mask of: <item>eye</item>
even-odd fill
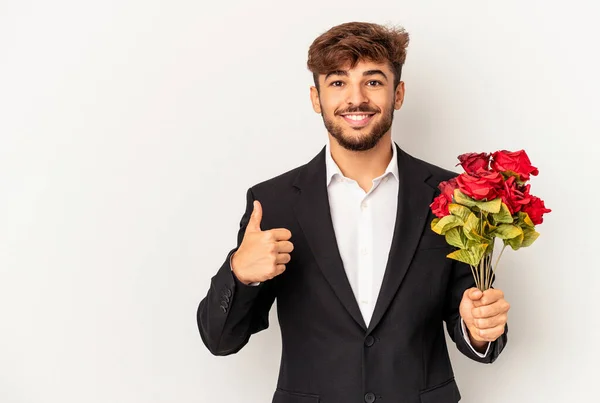
[[[375,86],[381,86],[384,84],[380,81],[376,80],[370,80],[369,83],[375,83],[379,84]]]
[[[330,86],[338,87],[338,86],[334,84],[338,83],[342,83],[342,82],[338,80],[339,81],[335,81],[330,84]]]

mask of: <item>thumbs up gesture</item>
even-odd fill
[[[245,231],[243,239],[239,248],[233,255],[231,260],[232,270],[239,281],[245,284],[249,284],[255,282],[263,282],[280,274],[286,269],[285,264],[291,260],[290,253],[293,249],[293,245],[289,240],[292,235],[288,229],[280,228],[262,231],[260,227],[262,218],[262,207],[259,201],[255,200],[253,204],[253,211]]]

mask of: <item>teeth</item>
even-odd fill
[[[345,117],[350,119],[355,120],[357,121],[362,120],[369,117],[371,115],[345,115]]]

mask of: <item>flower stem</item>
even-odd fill
[[[476,287],[480,289],[480,285],[478,279],[478,275],[477,277],[475,269],[473,265],[470,265],[472,272],[474,278],[476,283]]]
[[[479,265],[480,280],[481,279],[483,280],[480,282],[481,286],[481,291],[482,291],[486,290],[484,289],[486,281],[484,269],[485,265],[485,257],[484,257],[480,260]]]
[[[500,259],[507,245],[505,243],[497,259],[495,264],[492,268],[492,272],[495,273],[497,270]],[[491,285],[491,276],[490,278],[490,287]]]

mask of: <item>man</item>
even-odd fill
[[[452,403],[460,400],[444,337],[443,322],[458,349],[469,358],[482,363],[494,362],[507,343],[507,314],[509,306],[499,289],[476,290],[470,266],[445,257],[453,248],[429,228],[433,217],[429,206],[439,192],[437,184],[458,175],[408,155],[391,140],[392,115],[403,103],[405,88],[400,78],[409,36],[403,29],[390,29],[374,24],[353,22],[334,27],[315,40],[309,50],[308,67],[313,73],[316,86],[309,88],[313,109],[322,116],[328,133],[328,143],[309,163],[248,188],[246,210],[242,217],[237,242],[214,277],[207,295],[199,304],[197,319],[202,341],[215,356],[237,353],[248,341],[252,334],[268,328],[268,313],[276,297],[282,340],[281,366],[273,403],[342,403],[361,402]]]

